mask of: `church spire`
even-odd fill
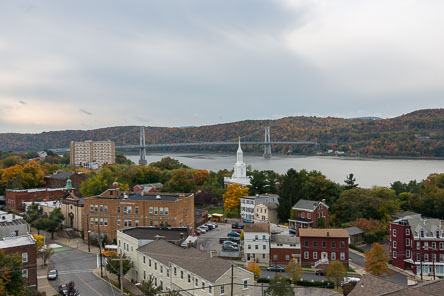
[[[243,163],[243,152],[241,148],[240,137],[239,135],[239,144],[237,152],[237,163]]]

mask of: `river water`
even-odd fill
[[[247,165],[251,165],[252,169],[261,170],[272,170],[280,173],[284,173],[291,168],[298,170],[304,169],[309,170],[316,170],[320,171],[330,179],[341,184],[349,173],[353,173],[360,187],[385,186],[390,186],[390,183],[397,181],[407,182],[411,180],[415,180],[420,181],[426,178],[430,173],[444,173],[444,160],[402,159],[372,159],[318,156],[273,155],[272,159],[264,159],[261,155],[244,153],[244,161]],[[204,169],[216,171],[222,169],[232,169],[236,159],[236,153],[230,153],[150,153],[147,157],[148,163],[157,161],[164,157],[169,156],[193,168],[200,169]],[[139,155],[125,155],[134,162],[138,164]]]

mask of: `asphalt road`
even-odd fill
[[[97,296],[120,295],[118,290],[97,277],[92,272],[93,269],[97,268],[97,258],[95,254],[90,254],[72,249],[70,250],[60,251],[53,254],[50,259],[50,269],[57,269],[59,274],[58,278],[54,281],[50,281],[50,283],[58,292],[58,286],[64,283],[74,281],[76,289],[78,289],[81,296]]]
[[[327,281],[326,277],[324,276],[319,276],[314,273],[310,272],[304,272],[302,276],[301,277],[302,280],[315,281]],[[277,273],[278,272],[273,272],[262,269],[260,277],[263,278],[265,278],[274,279],[274,278]],[[279,273],[281,274],[285,277],[288,277],[286,273]]]
[[[385,276],[385,280],[386,279],[390,281],[401,285],[407,286],[407,277],[404,275],[398,272],[391,270],[392,274],[391,276]],[[349,252],[349,256],[352,262],[363,267],[364,267],[365,262],[365,258],[352,252]]]

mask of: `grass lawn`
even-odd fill
[[[239,217],[239,214],[237,210],[225,211],[225,213],[223,208],[217,208],[209,210],[209,214],[212,214],[216,213],[221,214],[225,214],[225,219],[226,218],[237,217]]]

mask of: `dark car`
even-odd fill
[[[285,268],[279,265],[275,265],[267,267],[267,271],[278,272],[285,272]]]
[[[231,245],[237,247],[238,247],[238,243],[231,241],[227,240],[223,242],[224,247],[226,245]]]
[[[239,251],[239,248],[233,245],[228,244],[224,244],[222,248],[225,251]]]
[[[239,223],[235,223],[233,224],[232,225],[232,229],[243,229],[244,227],[244,225]]]
[[[315,274],[319,276],[323,276],[326,275],[326,271],[324,270],[317,270],[316,269]]]
[[[230,232],[226,235],[229,237],[240,237],[240,234],[236,232],[232,232],[234,231]]]
[[[289,233],[292,234],[296,234],[296,230],[294,229],[289,229]]]
[[[60,295],[67,295],[68,293],[68,286],[65,284],[63,284],[59,286],[58,289]]]
[[[50,280],[56,280],[58,275],[58,273],[56,269],[52,270],[49,270],[47,275],[47,279]]]
[[[235,243],[240,244],[240,238],[238,237],[230,237],[226,240],[230,241],[235,242]]]

